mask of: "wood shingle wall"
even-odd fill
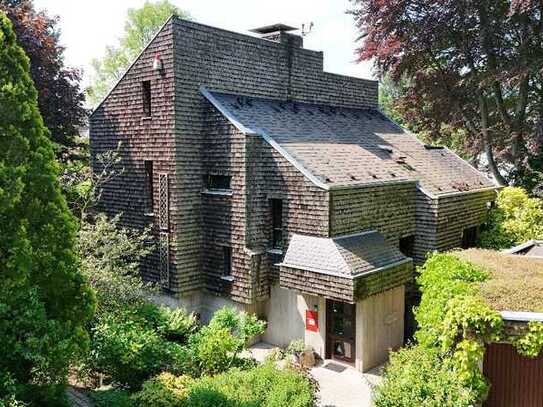
[[[157,212],[154,216],[145,215],[145,175],[144,160],[152,160],[154,164],[154,207],[156,212],[159,205],[158,186],[160,173],[169,173],[169,183],[175,186],[175,149],[174,126],[174,82],[173,23],[169,22],[98,109],[94,113],[90,120],[90,142],[92,166],[95,173],[103,171],[96,155],[116,149],[121,142],[120,152],[122,160],[117,169],[124,172],[105,185],[97,210],[104,212],[111,216],[122,213],[122,225],[142,229],[148,225],[153,225],[153,232],[158,243],[159,229]],[[158,250],[143,264],[143,271],[148,279],[158,281],[159,277],[159,255]],[[152,117],[144,119],[142,81],[151,81]],[[152,60],[158,52],[161,57],[164,68],[162,74],[152,70]],[[176,257],[175,251],[169,250],[169,256],[173,287],[176,283],[175,272]],[[175,246],[175,224],[170,225],[170,246]],[[176,213],[176,202],[170,202],[170,213]]]

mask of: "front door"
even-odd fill
[[[326,354],[327,358],[335,359],[350,363],[354,363],[355,359],[355,305],[331,300],[327,300],[327,308],[326,313],[327,317],[326,332]]]

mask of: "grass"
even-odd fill
[[[543,312],[543,259],[517,255],[507,255],[496,251],[479,249],[469,249],[461,251],[456,251],[452,253],[462,259],[482,267],[490,273],[491,278],[481,284],[480,290],[483,297],[491,307],[498,311],[514,311]]]

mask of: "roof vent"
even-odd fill
[[[385,145],[378,145],[378,147],[379,149],[389,153],[393,153],[393,150],[391,146]]]
[[[445,148],[442,146],[437,146],[426,144],[423,146],[428,150],[442,150]]]
[[[288,45],[297,48],[303,48],[303,40],[302,36],[289,33],[292,31],[297,31],[299,28],[292,27],[284,24],[278,23],[257,28],[250,30],[250,31],[260,35],[261,38],[272,41]]]

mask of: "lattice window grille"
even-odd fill
[[[161,230],[169,230],[169,187],[168,174],[164,173],[160,173],[159,176],[159,226]]]
[[[169,232],[160,232],[159,250],[160,270],[160,282],[161,286],[165,288],[169,288],[170,283],[169,260]]]

